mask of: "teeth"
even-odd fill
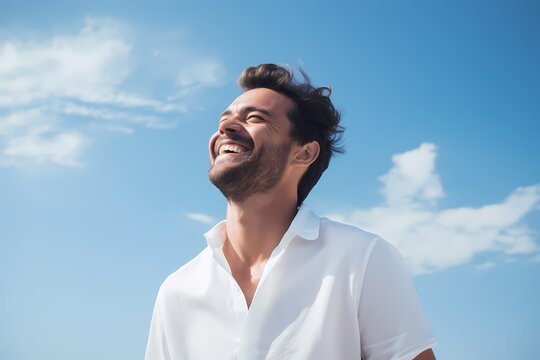
[[[219,150],[219,155],[223,154],[228,152],[241,153],[245,152],[246,150],[240,146],[232,144],[227,144],[222,146],[221,146]]]

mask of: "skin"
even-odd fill
[[[211,137],[209,145],[211,168],[209,174],[211,178],[241,165],[248,160],[249,156],[263,149],[290,147],[284,157],[285,162],[278,181],[272,188],[260,193],[255,193],[244,199],[228,198],[227,207],[225,243],[223,249],[226,258],[231,268],[232,274],[242,290],[248,306],[250,305],[265,265],[274,249],[288,228],[296,213],[297,189],[300,178],[310,165],[318,156],[320,146],[315,141],[301,146],[289,138],[291,125],[286,113],[293,105],[292,101],[287,97],[269,89],[260,88],[247,91],[236,99],[221,116],[217,132]],[[239,141],[242,146],[250,142],[252,146],[247,153],[217,155],[219,145],[226,142],[234,143],[236,138],[247,139],[246,143]],[[249,181],[249,179],[239,179],[239,181]]]
[[[227,192],[228,190],[221,189],[227,197],[227,213],[223,251],[231,269],[232,274],[244,294],[247,306],[250,306],[267,261],[291,223],[296,213],[298,183],[307,169],[316,159],[320,152],[319,144],[315,141],[301,145],[290,138],[291,125],[287,115],[294,103],[287,97],[270,89],[258,88],[243,93],[225,110],[220,118],[217,132],[210,137],[209,148],[211,167],[208,175],[212,181],[238,169],[262,152],[260,159],[263,166],[277,166],[270,160],[281,159],[284,163],[277,171],[268,175],[273,179],[271,188],[264,188],[261,192],[247,184],[244,191]],[[219,147],[224,144],[236,144],[246,151],[240,154],[228,153],[219,155]],[[234,178],[238,178],[238,182],[252,182],[253,173],[234,172]],[[435,359],[432,352],[428,350],[416,357],[417,360],[428,360]],[[277,149],[283,150],[278,155]],[[241,195],[248,192],[247,196]]]
[[[226,198],[233,202],[239,203],[255,194],[264,193],[275,187],[282,177],[288,159],[291,142],[287,141],[279,145],[262,145],[254,148],[252,140],[246,136],[238,133],[229,131],[228,135],[220,137],[216,142],[214,148],[215,153],[219,153],[219,149],[223,146],[223,152],[229,152],[232,144],[237,149],[245,150],[244,154],[231,154],[225,158],[230,162],[234,161],[235,166],[229,166],[225,169],[219,166],[213,166],[209,172],[209,178],[216,187],[222,191]],[[246,145],[241,147],[240,144]]]
[[[429,349],[419,354],[416,358],[415,356],[414,360],[436,360],[435,356],[432,350],[430,349]]]

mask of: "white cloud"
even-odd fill
[[[411,202],[416,199],[427,200],[434,200],[444,196],[444,192],[439,177],[435,172],[436,146],[430,143],[423,143],[419,148],[399,154],[393,156],[394,167],[386,174],[380,178],[383,184],[381,191],[388,203],[393,205]]]
[[[51,135],[40,132],[34,132],[20,137],[16,137],[10,140],[2,152],[5,164],[20,163],[24,161],[29,161],[37,163],[43,163],[48,162],[69,167],[81,167],[80,156],[83,149],[87,142],[86,138],[81,134],[77,132],[63,132]]]
[[[135,132],[133,128],[123,126],[109,125],[100,125],[92,124],[97,127],[105,129],[106,131],[118,133],[127,135],[131,135]]]
[[[488,261],[476,266],[476,268],[477,270],[482,271],[487,271],[495,267],[496,265],[494,262]]]
[[[84,149],[89,143],[88,138],[78,131],[60,129],[55,118],[41,108],[31,108],[31,109],[14,112],[0,119],[0,137],[7,139],[0,153],[0,165],[5,166],[22,164],[49,163],[70,167],[81,167],[82,163],[80,158]]]
[[[220,83],[224,72],[223,67],[218,60],[195,55],[187,49],[178,49],[178,45],[170,42],[161,44],[164,48],[173,49],[169,54],[175,54],[176,68],[165,67],[165,73],[155,62],[174,63],[171,59],[162,56],[149,63],[141,58],[145,48],[153,47],[153,43],[144,43],[145,36],[132,36],[132,30],[122,22],[112,19],[87,17],[81,30],[47,37],[18,39],[13,37],[0,39],[0,152],[2,165],[16,165],[21,162],[28,163],[40,163],[51,162],[62,166],[81,167],[83,152],[89,142],[88,125],[98,120],[105,123],[97,128],[129,134],[133,133],[133,127],[168,129],[176,127],[181,114],[187,111],[186,106],[179,102],[178,94],[186,95]],[[169,94],[149,94],[150,89],[165,89]],[[190,53],[189,57],[182,58],[177,54]],[[151,76],[153,71],[160,72],[160,77]],[[140,75],[149,80],[141,81]]]
[[[193,213],[189,212],[191,213],[186,213],[185,215],[188,219],[203,223],[204,224],[212,224],[215,222],[214,218],[206,214],[198,213]]]
[[[73,115],[105,120],[119,120],[125,122],[144,126],[150,128],[159,128],[164,129],[176,127],[176,123],[168,122],[162,118],[154,115],[143,115],[133,114],[129,112],[105,109],[78,105],[71,103],[67,103],[62,107],[64,108],[57,110],[67,115]]]
[[[10,137],[30,128],[40,128],[45,129],[51,127],[51,119],[43,117],[42,109],[38,108],[29,109],[13,112],[4,117],[0,118],[0,136]]]
[[[501,202],[475,208],[467,207],[439,210],[435,208],[436,200],[445,194],[435,169],[436,147],[432,144],[422,144],[419,148],[393,156],[394,165],[389,172],[381,177],[382,193],[385,197],[385,204],[369,209],[360,209],[344,213],[329,214],[330,217],[355,225],[378,234],[392,243],[401,251],[415,273],[429,272],[467,263],[477,254],[489,252],[501,253],[505,255],[530,254],[538,250],[532,231],[521,222],[524,216],[535,209],[540,201],[540,184],[515,189],[506,199]]]
[[[2,45],[0,55],[0,106],[9,106],[25,104],[52,97],[60,97],[81,99],[110,97],[129,74],[129,58],[132,46],[120,35],[117,24],[109,22],[101,22],[95,19],[87,19],[84,28],[75,35],[68,34],[53,37],[43,41],[25,41],[7,40]]]
[[[224,69],[222,65],[219,61],[212,59],[206,59],[186,67],[180,71],[177,82],[181,88],[195,88],[219,85],[223,80]]]

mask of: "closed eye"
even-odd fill
[[[259,121],[264,121],[266,120],[262,117],[258,115],[254,114],[250,115],[247,118],[248,121],[256,122]]]

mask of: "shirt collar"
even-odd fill
[[[222,246],[225,238],[225,229],[226,221],[222,220],[204,234],[208,244],[211,248],[218,248]]]
[[[319,236],[319,232],[320,218],[312,211],[306,206],[302,205],[298,211],[289,228],[288,232],[295,234],[302,238],[306,240],[316,240]]]
[[[320,218],[306,206],[302,205],[299,209],[289,228],[286,233],[289,235],[296,235],[301,238],[307,240],[316,240],[319,236],[319,232]],[[204,234],[208,244],[212,248],[218,248],[222,246],[225,238],[225,229],[226,221],[222,220]]]

